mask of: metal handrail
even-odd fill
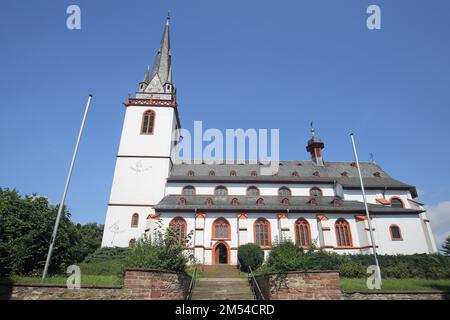
[[[195,283],[197,268],[196,266],[192,275],[192,276],[189,287],[188,291],[187,300],[191,300],[192,295],[192,291],[194,287]]]
[[[248,274],[249,278],[249,282],[251,281],[255,284],[257,289],[258,289],[261,299],[261,300],[265,300],[264,296],[255,277],[251,268],[251,266],[248,266],[249,273]],[[253,291],[256,298],[256,294],[254,290],[254,288]],[[252,287],[253,289],[253,284]]]

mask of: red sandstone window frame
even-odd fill
[[[196,188],[194,186],[190,185],[187,185],[183,187],[182,191],[182,195],[188,195],[187,196],[191,195],[195,195],[196,193]],[[187,194],[186,191],[188,189],[194,190],[193,191],[193,193],[191,194]]]
[[[137,239],[133,238],[129,240],[128,247],[130,248],[134,246],[136,242],[136,240]]]
[[[131,228],[137,228],[139,223],[139,215],[138,213],[134,213],[132,216],[131,221],[131,225],[130,223]]]
[[[271,248],[272,245],[271,240],[271,225],[269,221],[267,219],[263,218],[259,218],[257,219],[256,219],[253,225],[254,233],[254,243],[258,245],[263,249],[267,248]],[[262,231],[260,230],[260,226],[264,226],[263,227]],[[257,237],[258,232],[259,233],[259,237]],[[262,239],[261,235],[262,237],[263,235],[264,239]]]
[[[394,196],[389,199],[389,200],[391,204],[392,207],[392,200],[396,200],[400,201],[400,202],[402,206],[401,208],[405,208],[405,204],[403,200],[400,197]]]
[[[260,191],[258,187],[254,186],[249,186],[246,190],[246,195],[249,196],[260,196]],[[249,192],[251,190],[256,190],[257,194],[255,195],[250,195]]]
[[[403,241],[403,237],[402,234],[401,229],[397,224],[393,224],[389,226],[390,236],[392,241]],[[397,228],[398,230],[399,237],[397,238],[396,239],[393,235],[392,229],[394,228]]]
[[[212,225],[211,234],[211,239],[214,240],[231,240],[231,226],[229,222],[226,218],[222,217],[218,217],[220,218],[215,219]],[[221,232],[223,234],[223,230],[226,225],[226,236],[221,236]],[[218,235],[216,232],[216,224],[218,227]]]
[[[335,227],[336,243],[338,248],[352,248],[353,246],[350,224],[347,220],[343,218],[338,218],[335,223]]]
[[[317,190],[318,191],[320,192],[320,195],[318,195],[319,197],[323,196],[323,190],[321,188],[317,187],[313,187],[309,189],[309,193],[311,197],[312,196],[313,198],[314,194],[313,196],[313,191]]]
[[[295,238],[296,244],[297,245],[303,248],[308,248],[311,244],[312,243],[311,236],[310,224],[309,223],[306,219],[302,218],[298,218],[295,222],[294,227]],[[306,239],[306,241],[302,241],[302,235],[304,240]]]
[[[288,197],[292,195],[291,189],[287,187],[283,186],[278,189],[278,194],[279,196]],[[289,193],[287,195],[283,195],[282,192],[284,190],[285,190]]]
[[[179,216],[175,217],[170,221],[169,226],[175,233],[175,235],[178,241],[183,242],[184,242],[187,236],[187,225],[186,221],[183,217]]]
[[[149,135],[153,135],[155,130],[156,118],[156,113],[153,109],[149,109],[145,111],[144,112],[142,116],[141,129],[141,134]],[[148,116],[147,120],[146,118],[147,114]]]
[[[228,195],[228,191],[227,187],[226,187],[222,185],[218,185],[220,186],[216,186],[214,190],[214,194],[218,196],[224,196]],[[225,193],[222,195],[218,193],[218,190],[221,189],[225,190]]]

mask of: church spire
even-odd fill
[[[168,12],[161,41],[156,55],[151,73],[147,72],[144,79],[141,83],[145,83],[145,86],[140,85],[139,89],[139,93],[150,94],[174,94],[175,92],[172,82],[171,50],[170,45],[170,17]]]
[[[168,80],[171,67],[170,37],[169,33],[170,23],[170,16],[168,15],[166,19],[165,27],[158,51],[155,59],[152,71],[152,78],[158,75],[162,85],[164,85]]]

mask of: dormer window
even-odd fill
[[[372,174],[374,175],[372,176],[377,177],[381,177],[381,176],[380,172],[376,172]]]
[[[310,196],[315,197],[319,197],[323,195],[323,194],[321,189],[317,187],[314,187],[310,189]]]
[[[393,197],[390,199],[391,207],[400,208],[404,208],[404,204],[402,200],[400,198],[396,197]]]
[[[309,202],[310,205],[312,206],[316,206],[317,205],[317,201],[316,198],[311,198]]]
[[[231,201],[231,205],[235,206],[239,205],[239,202],[237,198],[233,198]]]
[[[348,172],[345,171],[341,173],[341,177],[347,178],[348,176]]]
[[[313,174],[313,176],[318,177],[320,177],[320,173],[317,171],[316,170]]]
[[[206,205],[212,205],[213,203],[213,202],[212,198],[208,197],[205,202]]]
[[[224,196],[228,194],[228,191],[226,187],[222,186],[217,186],[215,189],[214,194],[220,196]]]
[[[355,168],[357,167],[357,166],[356,162],[351,162],[350,165],[351,166]]]
[[[283,205],[289,205],[289,199],[288,198],[284,198],[282,201]]]
[[[299,175],[300,174],[296,171],[294,171],[294,173],[293,171],[291,175],[294,177],[298,177]]]
[[[190,196],[195,195],[195,187],[191,186],[185,186],[182,191],[182,194],[185,195]]]
[[[209,170],[209,176],[215,176],[215,171],[211,170],[210,172]]]
[[[234,177],[237,176],[237,175],[236,171],[232,170],[231,172],[230,170],[230,176]]]
[[[285,187],[280,187],[278,191],[278,195],[281,196],[286,197],[291,196],[291,192],[289,188]]]
[[[247,188],[247,196],[259,196],[260,192],[259,194],[259,189],[256,187],[252,186]]]
[[[186,203],[186,199],[184,197],[180,197],[179,202],[178,201],[179,205],[185,205]]]
[[[194,176],[194,174],[195,176],[194,171],[190,170],[187,172],[187,176]]]
[[[263,198],[259,198],[257,201],[257,205],[264,205],[264,199]]]
[[[257,176],[257,172],[255,171],[251,171],[251,175],[252,177],[256,177]]]

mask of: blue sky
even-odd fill
[[[417,186],[421,200],[428,205],[436,236],[439,241],[450,231],[450,171],[447,167],[449,157],[450,75],[450,2],[445,0],[423,1],[348,0],[344,1],[237,1],[190,0],[114,1],[16,1],[2,2],[0,13],[0,104],[0,187],[15,187],[23,194],[35,192],[48,196],[54,204],[59,201],[87,95],[91,92],[94,96],[66,204],[71,210],[74,220],[79,222],[104,221],[124,114],[123,102],[129,92],[134,93],[148,65],[152,63],[161,35],[167,10],[171,10],[171,33],[174,75],[183,127],[192,128],[194,120],[203,120],[204,128],[280,128],[280,155],[282,159],[308,159],[305,147],[309,134],[309,122],[314,121],[317,133],[325,142],[325,159],[352,161],[353,157],[348,133],[356,132],[361,160],[368,160],[372,152],[376,161],[395,178]],[[382,12],[382,30],[371,31],[366,28],[366,8],[371,4],[380,5]],[[81,7],[81,30],[67,30],[66,25],[66,7],[75,3]]]

